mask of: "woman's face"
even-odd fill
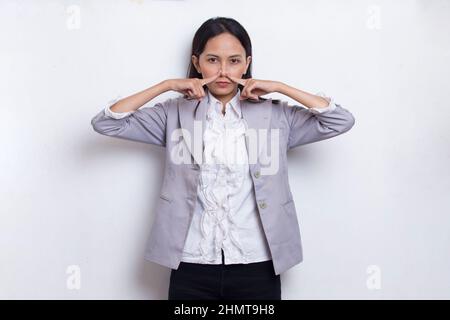
[[[220,69],[221,73],[217,79],[206,85],[213,95],[223,97],[232,96],[236,93],[238,84],[231,81],[226,75],[229,75],[240,78],[246,73],[251,60],[251,56],[246,58],[245,50],[238,39],[229,33],[223,33],[208,40],[204,50],[198,59],[193,54],[192,61],[198,72],[202,74],[203,78],[211,77],[217,74]],[[229,82],[224,86],[218,86],[220,81]]]

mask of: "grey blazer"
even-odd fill
[[[178,269],[196,201],[199,178],[202,149],[193,145],[199,136],[199,132],[195,126],[200,125],[202,134],[205,128],[207,101],[207,96],[200,101],[187,99],[181,96],[156,103],[153,107],[143,107],[121,119],[116,119],[106,116],[103,109],[91,119],[91,123],[95,131],[103,135],[165,147],[165,163],[164,176],[153,222],[145,251],[145,259],[173,269]],[[337,104],[335,109],[317,114],[301,106],[291,106],[285,101],[276,104],[273,99],[266,99],[258,102],[241,101],[242,116],[248,124],[248,128],[256,132],[262,132],[266,129],[266,135],[257,136],[257,140],[252,140],[250,135],[246,136],[246,145],[249,152],[249,143],[256,141],[256,158],[249,165],[254,187],[258,209],[271,253],[275,274],[280,274],[303,260],[302,245],[296,209],[288,181],[287,150],[303,145],[335,137],[351,129],[355,122],[353,115],[346,109]],[[278,165],[277,170],[268,170],[267,155],[273,143],[271,132],[278,131],[277,157]],[[174,162],[173,152],[180,149],[180,142],[191,160],[187,163]],[[266,169],[269,174],[262,173]]]

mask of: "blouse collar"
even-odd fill
[[[225,107],[227,113],[231,108],[234,112],[234,116],[241,118],[242,115],[240,101],[239,99],[240,95],[240,89],[238,88],[236,93],[231,100],[227,103]],[[210,91],[208,90],[207,89],[208,95],[207,93],[208,99],[208,108],[215,112],[219,114],[223,112],[222,111],[223,106],[222,102],[212,95]]]

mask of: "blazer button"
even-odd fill
[[[256,171],[254,174],[255,178],[259,178],[260,176],[260,171]]]
[[[263,209],[267,207],[266,203],[265,202],[261,202],[259,205],[261,209],[262,208]]]

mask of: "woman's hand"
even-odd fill
[[[170,89],[181,93],[184,95],[188,95],[190,99],[196,99],[201,100],[206,94],[204,90],[203,86],[217,79],[220,74],[220,70],[217,74],[211,77],[202,79],[196,78],[176,79],[172,79],[168,80],[169,85]]]
[[[259,100],[259,96],[267,94],[274,92],[277,92],[280,84],[279,82],[267,80],[259,80],[251,78],[249,79],[236,78],[231,76],[226,76],[231,80],[236,83],[240,84],[244,87],[240,95],[240,99],[248,99]]]

